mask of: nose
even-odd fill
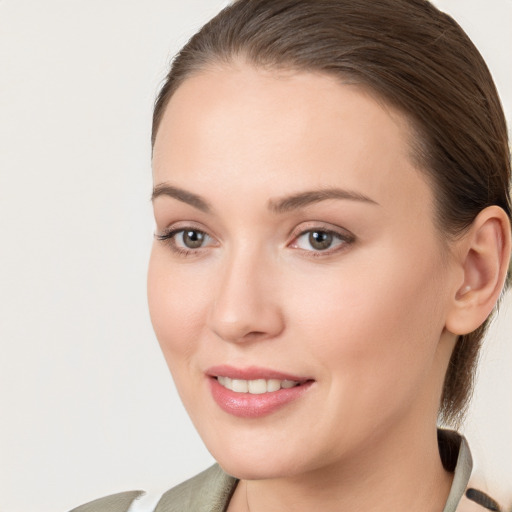
[[[262,257],[246,255],[241,255],[227,262],[222,272],[218,277],[217,288],[209,314],[208,322],[211,330],[219,337],[226,341],[236,343],[268,339],[278,336],[284,330],[284,321],[277,294],[277,283],[274,272]]]

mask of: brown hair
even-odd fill
[[[412,124],[415,134],[412,141],[414,156],[436,191],[436,219],[441,231],[452,237],[463,233],[481,210],[490,205],[499,205],[511,216],[509,188],[510,176],[510,159],[506,123],[495,86],[486,64],[475,46],[457,23],[425,0],[238,0],[223,10],[192,37],[176,57],[155,104],[152,133],[153,144],[166,106],[176,89],[190,76],[216,64],[230,63],[240,58],[253,65],[273,69],[287,69],[327,73],[365,86],[405,114]],[[490,319],[472,333],[459,337],[450,361],[445,379],[440,414],[445,422],[456,423],[462,418],[471,395],[476,365],[482,338]]]

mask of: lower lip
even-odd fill
[[[311,386],[314,381],[308,381],[292,388],[259,394],[243,393],[238,393],[230,390],[224,387],[218,382],[216,378],[210,378],[210,385],[213,398],[222,410],[234,416],[245,418],[257,418],[268,415],[292,402],[302,396]]]

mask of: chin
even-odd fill
[[[239,479],[248,480],[259,480],[270,479],[294,476],[304,471],[301,461],[296,452],[292,456],[279,450],[276,446],[270,446],[266,449],[256,446],[251,449],[247,446],[243,449],[238,450],[236,446],[230,445],[221,450],[210,450],[212,455],[226,473]]]
[[[297,466],[293,467],[287,467],[287,465],[275,463],[271,460],[261,464],[253,464],[249,461],[243,461],[233,460],[225,458],[218,459],[219,464],[226,473],[241,480],[260,480],[273,479],[293,476],[298,473]]]

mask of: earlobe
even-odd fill
[[[447,317],[446,328],[451,332],[458,335],[468,334],[476,329],[485,321],[492,311],[499,297],[505,281],[509,263],[511,248],[511,230],[509,218],[502,208],[496,206],[490,206],[480,212],[467,232],[458,243],[460,251],[460,262],[463,272],[463,281],[457,287],[452,302],[452,306]]]

